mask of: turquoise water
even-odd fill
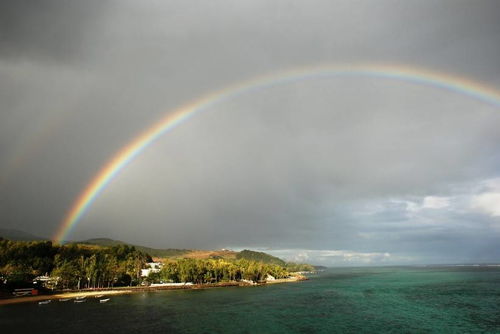
[[[0,307],[0,327],[2,333],[270,333],[469,333],[500,332],[500,267],[393,268],[335,268],[311,277],[310,281],[257,287],[152,292],[112,297],[108,303],[101,304],[91,299],[82,304],[54,302],[47,305],[23,304]]]

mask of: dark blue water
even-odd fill
[[[23,304],[0,307],[0,328],[2,333],[270,333],[469,333],[500,332],[500,268],[495,267],[435,268],[340,268],[328,270],[304,282],[255,287],[153,292],[111,297],[109,303],[101,304],[91,299],[82,304],[54,302],[47,305]]]

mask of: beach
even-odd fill
[[[69,299],[73,299],[78,297],[93,298],[116,295],[135,293],[147,291],[172,290],[181,289],[203,289],[229,287],[260,286],[260,285],[297,282],[308,279],[306,277],[299,275],[288,278],[272,280],[265,282],[252,284],[244,282],[224,282],[213,284],[194,284],[176,285],[154,286],[144,286],[124,287],[109,289],[86,290],[66,292],[44,295],[15,297],[3,299],[0,299],[0,305],[9,305],[14,304],[36,302],[48,300]]]
[[[114,290],[90,291],[70,292],[64,293],[60,293],[49,295],[26,296],[4,299],[0,299],[0,305],[5,305],[23,303],[44,301],[44,300],[67,299],[67,298],[71,299],[79,297],[92,297],[96,298],[96,296],[109,296],[113,295],[126,294],[134,292],[132,289],[118,289]]]

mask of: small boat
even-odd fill
[[[101,295],[96,295],[95,298],[100,298],[104,296],[103,294],[99,294]]]
[[[101,298],[100,303],[105,303],[109,301],[110,299],[111,298],[105,298],[107,299],[102,299]]]
[[[60,301],[58,302],[65,302],[70,300],[72,298],[63,298],[58,300]]]
[[[82,300],[86,298],[86,296],[78,296],[74,298],[77,300]]]
[[[24,296],[31,295],[31,291],[23,291],[21,292],[13,292],[13,294],[15,297]]]
[[[39,301],[38,304],[41,305],[48,304],[52,301],[50,300],[45,300],[43,301]]]
[[[81,303],[86,302],[86,299],[78,299],[80,300],[76,300],[73,302],[77,303]]]

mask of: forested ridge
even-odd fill
[[[257,282],[265,279],[270,275],[276,278],[289,277],[289,271],[312,270],[311,266],[288,263],[264,253],[245,250],[236,259],[214,258],[205,259],[183,258],[166,258],[161,260],[163,266],[159,272],[152,272],[146,277],[141,277],[141,269],[148,268],[148,262],[153,262],[150,255],[134,246],[119,244],[108,247],[75,243],[64,245],[54,244],[50,241],[20,241],[0,240],[0,285],[4,289],[30,285],[36,277],[43,276],[50,277],[50,284],[44,284],[54,289],[106,288],[120,286],[129,286],[162,282],[191,282],[200,284],[247,280]]]
[[[136,245],[132,245],[122,241],[105,238],[93,238],[95,239],[90,239],[82,241],[75,243],[82,244],[88,244],[102,246],[107,247],[123,245],[133,246],[137,249],[153,257],[170,257],[181,256],[189,252],[191,250],[183,249],[171,249],[173,248],[165,249],[159,249],[147,247]]]
[[[18,285],[24,282],[28,282],[38,276],[45,275],[58,278],[56,287],[60,289],[71,288],[85,288],[106,287],[138,284],[140,280],[140,272],[147,262],[152,261],[150,256],[127,245],[122,245],[111,247],[101,247],[72,244],[68,245],[57,245],[49,241],[35,241],[29,242],[0,240],[0,275],[7,285]]]

